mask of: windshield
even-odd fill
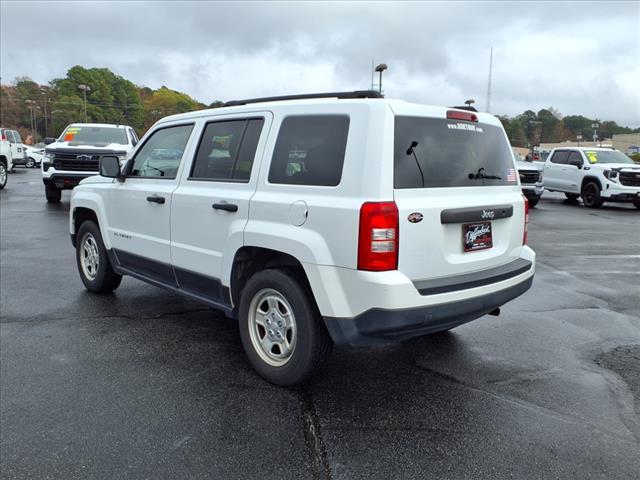
[[[84,145],[105,146],[112,143],[127,144],[126,132],[123,128],[113,127],[85,126],[75,126],[71,125],[65,130],[60,138],[61,141],[69,142],[70,145]]]
[[[395,189],[412,188],[421,188],[512,185],[516,185],[516,177],[512,152],[502,129],[497,126],[445,119],[397,116],[395,121],[394,168],[394,185]]]
[[[633,164],[634,162],[627,156],[623,153],[617,150],[593,150],[591,151],[585,150],[584,153],[591,164],[595,164],[597,163],[601,164],[624,163]]]

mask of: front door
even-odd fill
[[[183,124],[158,129],[148,137],[125,170],[126,178],[124,182],[114,183],[109,195],[108,219],[108,234],[113,249],[121,266],[130,271],[154,280],[175,285],[175,277],[171,264],[170,239],[170,219],[172,195],[178,184],[178,174],[194,125],[190,124]]]
[[[569,151],[565,150],[556,150],[548,162],[546,162],[543,176],[545,187],[551,190],[558,190],[563,191],[565,181],[564,176],[567,166]]]
[[[249,202],[256,189],[258,167],[271,120],[271,113],[266,113],[243,117],[232,117],[208,122],[205,126],[190,170],[182,173],[183,180],[174,193],[171,209],[171,253],[178,282],[181,288],[212,302],[228,306],[230,302],[228,291],[223,285],[223,280],[230,269],[235,251],[243,246],[243,236],[249,213]]]

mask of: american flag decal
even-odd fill
[[[509,182],[515,182],[516,180],[515,170],[512,168],[508,169],[507,180]]]

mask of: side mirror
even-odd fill
[[[51,137],[46,137],[44,140],[45,145],[48,145],[53,143],[57,140],[55,138]]]
[[[579,170],[580,169],[583,167],[583,161],[580,159],[570,159],[568,162],[569,166],[570,165],[576,166]]]
[[[99,161],[99,172],[101,176],[108,178],[121,178],[120,162],[118,156],[102,156]]]

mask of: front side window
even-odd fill
[[[551,163],[562,164],[567,164],[569,156],[570,151],[556,151],[553,155],[551,159]]]
[[[18,131],[12,131],[14,135],[15,142],[18,143],[22,143],[22,140],[20,135]]]
[[[325,186],[337,186],[340,182],[342,173],[349,126],[349,117],[344,115],[317,115],[313,116],[291,116],[284,119],[281,125],[271,163],[269,174],[269,183]]]
[[[568,158],[567,163],[576,162],[576,164],[582,164],[583,160],[579,152],[575,151],[571,151]]]
[[[5,136],[10,143],[16,143],[14,136],[11,130],[6,130],[5,132]]]
[[[223,181],[227,180],[248,182],[250,177],[258,143],[264,122],[262,119],[239,120],[212,122],[206,126],[197,151],[190,179],[215,180]]]
[[[175,179],[177,174],[178,168],[191,133],[193,129],[193,124],[163,128],[155,131],[138,152],[133,160],[133,165],[128,176],[135,177],[149,177],[165,179]]]

